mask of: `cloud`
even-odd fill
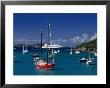
[[[81,37],[80,36],[76,36],[70,39],[73,43],[76,43],[80,41],[81,39]]]
[[[87,41],[89,38],[88,34],[83,33],[81,36],[74,36],[74,37],[70,39],[73,43],[81,43]]]
[[[65,39],[63,40],[61,41],[63,42],[67,42],[67,40]]]
[[[96,39],[97,37],[97,33],[93,34],[95,35],[92,35],[90,39],[89,38],[90,41]]]
[[[53,39],[52,42],[60,44],[66,46],[71,46],[72,45],[73,46],[78,45],[84,42],[87,42],[93,40],[97,38],[97,33],[94,33],[94,34],[90,36],[89,34],[83,33],[83,34],[79,36],[80,35],[73,36],[72,38],[66,39],[63,38]],[[41,41],[39,40],[33,40],[19,39],[21,40],[16,40],[13,42],[18,43],[25,43],[27,40],[27,43],[30,43],[28,44],[33,43],[38,43]],[[46,43],[48,41],[44,39],[43,38],[43,43]]]
[[[89,37],[87,34],[83,34],[81,39],[81,43],[87,41]]]
[[[93,40],[97,38],[97,33],[94,33],[94,35],[90,36],[88,34],[84,33],[80,36],[75,36],[69,40],[72,41],[74,43],[79,44],[85,42],[87,42]]]

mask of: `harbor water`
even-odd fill
[[[33,53],[37,53],[37,52],[41,53],[41,51],[39,49],[35,48],[28,47],[28,52],[24,54],[22,52],[22,48],[17,48],[14,50],[13,69],[13,74],[16,75],[97,75],[97,55],[96,57],[93,53],[85,52],[87,51],[82,51],[78,54],[76,54],[74,50],[72,54],[70,54],[70,49],[68,48],[63,48],[58,50],[61,51],[57,53],[55,59],[55,68],[51,70],[47,70],[41,69],[37,70],[34,63],[34,58],[32,56]],[[90,57],[93,58],[94,64],[90,65],[86,64],[85,62],[83,63],[80,62],[80,59],[84,57],[87,58],[89,58],[89,53],[90,55]],[[44,49],[42,52],[43,52],[46,50]]]

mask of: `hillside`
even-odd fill
[[[97,52],[97,39],[94,39],[94,40],[87,42],[81,44],[75,47],[75,49],[82,50],[90,51],[95,52]]]

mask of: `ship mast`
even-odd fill
[[[41,37],[41,42],[40,46],[42,49],[42,37],[43,33],[42,32],[40,33]]]
[[[48,40],[49,44],[53,45],[52,44],[51,35],[51,30],[50,29],[51,25],[50,21],[50,17],[48,17]]]
[[[47,51],[47,64],[48,64],[49,52],[48,45],[51,44],[51,37],[50,26],[51,26],[50,21],[50,17],[48,17],[48,38]]]
[[[42,58],[42,39],[43,33],[42,32],[40,33],[41,37],[41,43],[40,44],[41,56]]]

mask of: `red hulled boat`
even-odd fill
[[[52,55],[53,57],[51,57],[53,61],[51,62],[53,63],[48,63],[48,57],[46,61],[42,59],[36,60],[36,63],[35,64],[37,69],[53,69],[55,66],[54,60],[54,55]],[[52,51],[53,53],[53,50]]]
[[[37,64],[36,67],[38,69],[53,69],[55,65],[56,64],[51,63],[47,63],[49,64],[45,63],[47,64],[41,63],[39,64]]]
[[[48,44],[47,45],[47,56],[46,60],[40,59],[35,61],[37,62],[35,64],[37,69],[53,69],[55,66],[54,58],[55,56],[53,49],[49,49],[48,45],[50,44]],[[48,29],[48,43],[49,43],[50,39],[51,39],[50,26],[50,20],[49,18]],[[41,34],[41,52],[42,50],[42,32]],[[53,63],[49,63],[48,60],[49,59],[51,58],[52,62]],[[50,52],[51,50],[51,54]],[[50,53],[50,57],[49,55]]]

